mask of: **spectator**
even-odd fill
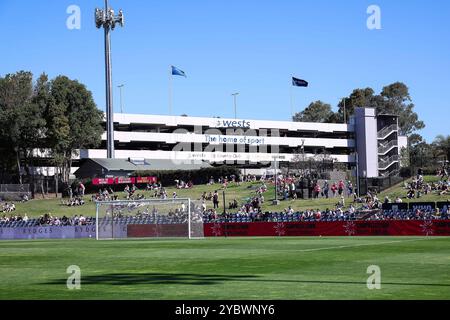
[[[73,195],[73,191],[71,186],[69,185],[67,190],[68,192],[69,199],[72,199]]]
[[[342,196],[343,194],[344,187],[344,183],[341,179],[338,184],[338,192],[339,196]]]
[[[333,197],[336,197],[336,193],[337,189],[336,183],[333,183],[331,187],[331,189]]]
[[[328,181],[325,181],[323,187],[323,193],[327,200],[329,197],[329,186]]]
[[[348,181],[347,187],[348,193],[348,197],[350,197],[353,193],[353,186],[351,181]]]
[[[82,197],[84,197],[85,193],[85,189],[86,189],[83,183],[81,182],[80,181],[79,188],[79,195]]]
[[[213,208],[215,209],[219,208],[219,198],[218,191],[216,190],[213,195],[212,198],[213,204]]]

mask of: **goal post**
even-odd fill
[[[146,238],[186,238],[191,239],[204,237],[202,207],[199,203],[188,198],[180,198],[176,199],[153,199],[131,200],[101,201],[95,202],[96,206],[96,240],[109,239]]]

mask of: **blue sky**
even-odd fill
[[[177,77],[173,79],[173,114],[177,115],[234,117],[232,92],[238,92],[238,118],[288,120],[290,116],[290,79],[292,75],[309,81],[310,88],[293,88],[295,110],[300,111],[312,101],[321,100],[331,104],[335,109],[339,100],[356,88],[372,87],[377,93],[386,85],[396,81],[403,81],[408,85],[418,114],[428,125],[421,133],[429,142],[438,134],[449,134],[450,104],[447,95],[450,85],[450,2],[446,0],[427,1],[423,0],[348,0],[342,1],[320,0],[208,0],[156,0],[111,0],[111,6],[117,11],[120,7],[125,11],[126,25],[113,31],[113,56],[114,104],[116,112],[120,112],[118,84],[124,84],[124,110],[129,113],[168,114],[168,71],[171,64],[186,72],[187,78]],[[95,7],[103,7],[104,0],[0,0],[0,29],[3,33],[0,54],[0,75],[21,70],[30,70],[36,75],[45,71],[52,77],[63,74],[85,83],[92,92],[99,108],[104,110],[104,87],[103,32],[95,28],[93,14]],[[81,30],[70,30],[66,27],[67,7],[73,4],[81,7]],[[381,8],[381,30],[370,30],[366,27],[367,9],[373,3]]]

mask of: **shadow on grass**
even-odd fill
[[[250,281],[258,276],[246,275],[214,275],[200,274],[180,273],[176,274],[166,273],[132,273],[128,274],[118,273],[113,274],[82,276],[80,281],[84,285],[128,285],[155,284],[178,284],[201,285],[213,285],[222,283],[228,281]],[[58,279],[43,284],[48,285],[57,285],[66,284],[67,279]]]
[[[131,273],[127,274],[121,273],[112,273],[114,274],[82,276],[81,281],[83,285],[124,285],[128,286],[132,285],[159,284],[201,285],[215,285],[230,281],[241,282],[259,282],[313,284],[336,284],[359,285],[366,286],[366,281],[343,281],[321,280],[296,280],[274,279],[261,279],[260,276],[248,275],[212,275],[202,274],[180,273],[175,274],[171,273]],[[390,282],[382,282],[381,285],[416,286],[450,287],[450,284],[426,283],[412,283]],[[58,279],[41,284],[45,285],[65,285],[68,279]]]

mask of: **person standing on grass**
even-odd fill
[[[323,193],[327,200],[329,197],[329,186],[328,181],[325,181],[323,187]]]
[[[82,197],[84,197],[85,193],[85,189],[86,189],[83,183],[81,182],[80,181],[79,188],[79,195]]]
[[[319,197],[321,190],[319,183],[318,182],[315,184],[314,191],[314,197],[315,199],[319,198]]]
[[[336,195],[337,188],[336,183],[333,183],[331,187],[331,190],[334,198]]]
[[[353,186],[351,181],[348,181],[347,187],[348,191],[348,197],[350,197],[353,193]]]
[[[344,187],[344,183],[341,179],[338,184],[338,192],[339,196],[342,196],[343,194]]]
[[[213,202],[213,207],[214,209],[219,208],[219,197],[217,189],[214,193],[212,198]]]

